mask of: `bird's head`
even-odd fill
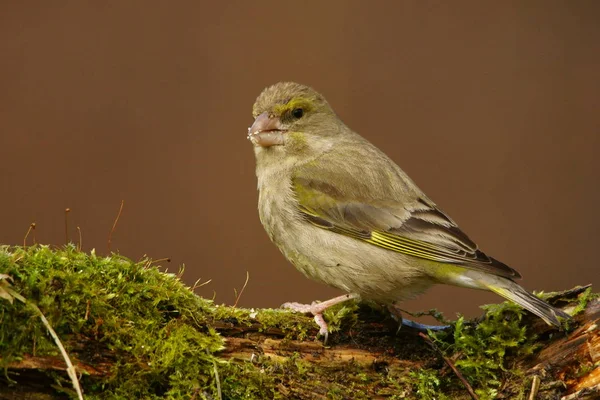
[[[257,157],[281,158],[291,156],[296,157],[309,157],[317,152],[325,150],[331,143],[331,138],[341,132],[344,125],[338,118],[323,96],[308,86],[290,82],[281,82],[267,88],[259,95],[253,107],[254,122],[248,130],[248,139],[254,144]]]

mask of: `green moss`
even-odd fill
[[[279,330],[284,334],[286,339],[295,339],[302,340],[308,338],[310,329],[314,331],[316,326],[310,317],[283,309],[258,309],[260,310],[238,308],[223,306],[215,306],[211,319],[228,321],[243,326],[251,326],[256,323],[260,325],[259,332],[264,332],[273,328]]]
[[[292,339],[305,340],[309,335],[309,330],[314,329],[315,327],[310,318],[298,313],[292,313],[288,310],[276,309],[265,309],[257,311],[255,319],[262,325],[261,329],[265,331],[271,328],[276,328],[281,329],[287,339]],[[311,320],[307,322],[307,318]]]
[[[455,324],[455,330],[449,333],[430,333],[438,347],[444,352],[446,356],[454,360],[455,365],[467,379],[480,399],[494,399],[498,393],[500,387],[508,381],[522,378],[512,368],[512,359],[520,355],[534,351],[533,340],[525,337],[525,327],[519,327],[518,318],[514,318],[517,323],[505,319],[506,312],[511,313],[512,304],[506,303],[509,310],[500,307],[494,310],[478,325],[467,324],[461,316]],[[445,394],[464,392],[464,387],[455,375],[450,372],[440,377],[439,370],[422,369],[417,371],[413,371],[402,381],[408,385],[412,385],[414,392],[424,399],[446,399]],[[505,317],[498,318],[501,314]]]
[[[277,377],[280,367],[276,364],[266,364],[260,368],[261,364],[257,365],[249,362],[242,362],[240,363],[222,363],[219,367],[223,375],[221,382],[225,398],[234,399],[280,399],[285,398],[275,389],[278,381]]]
[[[72,359],[90,365],[111,364],[110,373],[102,378],[84,375],[81,379],[87,399],[138,398],[206,399],[218,397],[218,382],[224,399],[288,399],[316,389],[315,396],[331,399],[368,399],[372,397],[442,399],[454,393],[465,393],[463,386],[452,373],[439,374],[439,366],[425,365],[417,371],[396,366],[366,368],[351,362],[327,367],[286,353],[280,358],[270,359],[259,354],[251,361],[221,359],[219,355],[225,344],[214,326],[256,326],[258,330],[276,332],[289,340],[303,340],[314,336],[317,330],[312,317],[283,310],[252,310],[217,305],[192,293],[175,275],[162,272],[147,259],[135,262],[118,255],[102,257],[81,252],[71,245],[58,249],[37,245],[27,248],[0,246],[0,273],[12,277],[12,283],[4,279],[4,285],[38,306],[61,338]],[[523,312],[517,305],[507,303],[485,306],[486,315],[476,324],[466,322],[462,317],[453,323],[453,331],[431,334],[435,343],[446,356],[451,357],[482,399],[491,399],[508,380],[524,380],[512,370],[513,358],[535,352],[534,337],[527,337],[526,327],[521,324]],[[359,340],[364,348],[372,347],[413,360],[428,357],[426,344],[420,340],[404,343],[393,338],[393,326],[389,337],[369,337],[369,324],[387,323],[380,308],[351,301],[329,308],[325,314],[335,342]],[[58,350],[32,309],[20,301],[9,302],[0,297],[0,368],[29,355],[59,356]],[[47,375],[58,391],[72,396],[71,386],[64,373],[48,371]],[[582,309],[594,295],[588,290],[579,295],[577,309]],[[102,359],[101,354],[112,354],[112,359]],[[361,325],[355,329],[360,314]]]
[[[357,321],[357,312],[359,308],[359,303],[353,300],[352,300],[331,307],[325,310],[324,316],[328,324],[329,330],[330,333],[338,331],[343,328],[348,328],[354,325]]]
[[[133,398],[154,398],[191,393],[190,388],[210,388],[207,393],[214,393],[213,353],[223,348],[222,338],[212,329],[206,327],[207,318],[215,308],[211,302],[194,295],[174,275],[162,273],[146,259],[136,263],[117,255],[102,257],[77,251],[73,245],[60,250],[53,250],[46,246],[35,246],[27,249],[4,247],[0,248],[0,272],[10,275],[14,280],[14,289],[31,302],[37,304],[58,334],[64,338],[94,338],[106,349],[122,356],[108,379],[88,387],[86,394],[88,398],[128,397]],[[0,330],[0,352],[3,366],[27,354],[56,356],[58,352],[55,345],[47,335],[44,327],[25,304],[0,302],[0,308],[4,317]],[[74,350],[75,357],[92,363],[93,355],[79,354]]]
[[[437,371],[427,369],[423,369],[418,371],[411,371],[409,375],[410,379],[407,381],[415,386],[415,392],[421,399],[428,400],[443,400],[448,398],[443,393],[443,386],[442,378],[440,378]]]
[[[583,293],[579,294],[578,298],[578,302],[574,309],[570,314],[574,316],[577,315],[585,310],[589,301],[590,301],[598,297],[598,295],[593,293],[592,294],[592,289],[593,288],[589,287]]]
[[[107,378],[81,377],[87,398],[217,398],[216,368],[224,398],[285,398],[275,387],[286,379],[289,371],[301,372],[311,364],[298,361],[293,365],[284,365],[268,360],[253,363],[240,361],[223,361],[217,354],[224,346],[223,340],[212,326],[216,320],[249,326],[259,324],[261,330],[279,329],[289,339],[305,339],[317,329],[311,317],[284,310],[251,310],[217,305],[192,293],[175,275],[162,272],[147,259],[135,262],[118,255],[103,257],[78,251],[73,245],[54,250],[48,246],[16,247],[0,246],[0,273],[13,277],[12,288],[29,302],[37,304],[62,339],[72,359],[92,365],[106,360],[96,359],[97,355],[77,352],[82,342],[93,342],[98,348],[97,354],[108,352],[115,355],[116,362]],[[27,305],[17,301],[11,303],[0,299],[0,366],[4,367],[26,355],[45,356],[59,356],[57,346],[48,336],[45,328]],[[332,327],[338,330],[344,319],[352,320],[353,305],[336,307],[328,312]],[[63,374],[48,372],[62,393],[71,393],[70,384]]]
[[[506,302],[499,304],[482,306],[486,312],[485,317],[477,324],[467,323],[462,316],[454,324],[454,330],[450,333],[443,332],[431,334],[437,344],[448,355],[459,355],[455,364],[470,382],[481,399],[491,399],[495,397],[501,384],[514,374],[510,360],[511,358],[532,354],[536,349],[534,335],[528,335],[526,326],[520,324],[524,311],[514,303]]]

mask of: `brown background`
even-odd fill
[[[305,279],[283,259],[264,233],[257,216],[253,152],[245,137],[253,101],[265,86],[281,80],[296,80],[321,90],[345,122],[386,151],[488,253],[520,270],[528,289],[556,290],[586,283],[600,284],[598,271],[600,146],[600,3],[594,1],[482,2],[224,2],[220,5],[196,2],[70,2],[3,3],[0,13],[0,243],[20,244],[31,221],[37,222],[37,242],[63,244],[65,239],[63,210],[70,206],[70,237],[77,238],[76,226],[82,227],[84,248],[106,253],[108,235],[122,198],[126,205],[113,238],[113,249],[136,260],[145,253],[155,258],[171,257],[170,271],[186,263],[185,281],[213,280],[197,292],[231,305],[249,270],[250,281],[240,303],[244,306],[277,306],[283,302],[324,299],[338,292]],[[498,300],[496,296],[464,289],[438,287],[405,307],[415,310],[437,306],[451,316],[458,312],[474,316],[480,303]]]

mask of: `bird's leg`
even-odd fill
[[[399,322],[399,326],[397,332],[397,334],[404,325],[422,332],[426,332],[429,330],[434,331],[438,331],[445,330],[451,327],[448,325],[429,325],[423,324],[403,318],[400,310],[394,305],[393,304],[386,306],[394,319]]]
[[[325,336],[324,342],[327,343],[328,333],[328,327],[326,322],[323,317],[323,312],[330,307],[348,300],[358,298],[358,294],[344,294],[346,295],[339,296],[323,302],[314,302],[311,304],[305,304],[294,302],[285,303],[280,307],[287,309],[293,310],[293,311],[312,314],[316,323],[319,327],[319,335]]]

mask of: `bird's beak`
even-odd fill
[[[268,147],[276,145],[284,145],[284,134],[287,130],[282,129],[281,121],[276,117],[270,117],[268,113],[264,112],[257,117],[252,125],[248,130],[248,138],[255,146]]]

